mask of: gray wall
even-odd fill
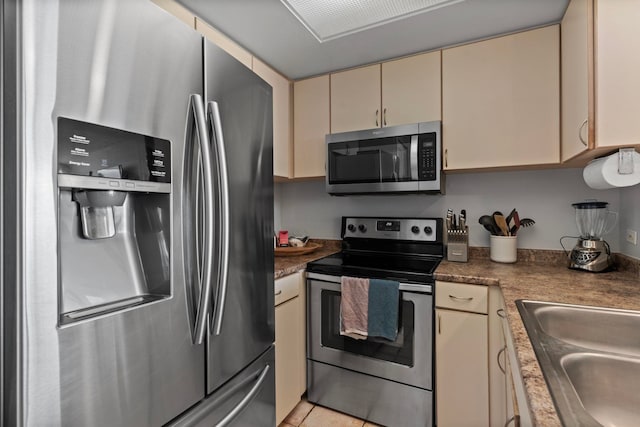
[[[477,223],[479,216],[499,210],[506,214],[513,208],[517,208],[521,217],[533,218],[537,224],[519,232],[518,246],[522,248],[549,249],[561,249],[559,238],[566,235],[577,236],[575,214],[571,204],[590,198],[608,202],[612,211],[621,211],[618,225],[605,238],[616,252],[621,251],[631,256],[640,257],[639,247],[623,243],[627,226],[640,231],[640,187],[606,190],[593,190],[586,185],[582,177],[582,169],[552,169],[536,171],[495,172],[450,174],[446,176],[446,195],[354,196],[334,197],[326,194],[323,181],[314,181],[276,184],[276,230],[284,228],[294,235],[301,234],[319,238],[339,239],[341,215],[380,216],[410,216],[443,217],[449,207],[458,212],[464,208],[469,218],[471,246],[489,246],[489,233]],[[575,239],[565,239],[564,243],[569,249],[575,244]]]

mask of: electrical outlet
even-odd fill
[[[637,245],[637,233],[635,230],[627,229],[626,232],[626,241],[634,245]]]

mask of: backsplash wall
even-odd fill
[[[586,185],[582,177],[582,169],[548,169],[550,170],[450,174],[446,176],[446,195],[435,195],[333,196],[326,194],[323,181],[313,181],[276,184],[275,196],[276,212],[275,229],[287,229],[293,234],[304,234],[318,238],[339,239],[341,216],[405,216],[444,217],[448,208],[452,208],[457,214],[462,208],[467,210],[471,246],[489,246],[489,234],[478,222],[479,216],[499,210],[506,215],[513,208],[517,208],[521,218],[528,217],[536,221],[535,226],[519,231],[518,246],[522,248],[543,249],[561,249],[559,238],[566,235],[577,236],[575,214],[571,204],[586,199],[596,199],[609,202],[609,209],[616,211],[623,207],[625,213],[620,215],[620,224],[634,224],[636,229],[640,228],[640,222],[632,212],[640,212],[640,189],[593,190]],[[619,226],[605,237],[614,251],[624,250],[628,255],[640,257],[637,248],[620,247],[619,242],[625,240]],[[575,243],[575,239],[566,239],[562,241],[569,250]],[[621,194],[627,194],[621,208]]]
[[[619,191],[620,200],[619,232],[620,252],[635,258],[640,259],[640,246],[626,242],[625,238],[627,229],[636,230],[640,236],[640,184],[632,187],[622,188]]]

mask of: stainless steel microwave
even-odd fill
[[[330,134],[326,136],[327,157],[326,162],[326,188],[328,193],[334,195],[357,194],[419,192],[443,193],[444,180],[441,169],[441,121],[435,121],[358,131]]]

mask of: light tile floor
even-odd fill
[[[292,411],[278,427],[380,427],[375,424],[369,423],[357,418],[319,406],[317,406],[305,400],[301,400],[297,406]]]

